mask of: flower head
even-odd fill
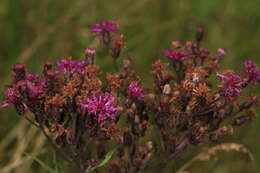
[[[91,113],[95,115],[95,117],[99,123],[105,123],[108,118],[115,120],[115,113],[119,111],[120,111],[120,107],[117,105],[116,104],[117,100],[116,97],[106,92],[107,93],[102,93],[94,94],[84,100],[83,108],[85,108]]]
[[[136,82],[131,82],[128,88],[128,94],[131,98],[141,100],[144,98],[143,87],[138,85],[138,82],[134,81]]]
[[[181,49],[177,49],[175,50],[165,50],[164,52],[164,56],[174,61],[182,61],[187,58],[192,58],[195,56],[186,51]]]
[[[47,84],[45,80],[41,78],[39,74],[35,74],[35,75],[28,72],[26,74],[26,80],[24,81],[19,82],[16,86],[19,87],[25,86],[25,84],[28,90],[29,95],[27,96],[31,99],[33,99],[39,96],[42,91],[43,91],[46,86],[47,88]]]
[[[83,73],[85,66],[85,65],[84,61],[72,60],[68,58],[64,59],[63,59],[56,62],[56,65],[58,69],[56,72],[58,74],[75,73],[79,73],[79,74]]]
[[[242,88],[243,80],[240,76],[233,72],[230,72],[225,75],[217,73],[216,76],[222,79],[223,80],[221,84],[221,88],[225,89],[224,90],[224,95],[227,97],[231,97],[240,96],[242,92]]]
[[[247,81],[248,83],[252,81],[254,81],[258,83],[260,82],[260,71],[256,64],[255,64],[250,61],[246,61],[242,63],[245,65],[245,68],[241,70],[247,74]]]
[[[118,31],[118,27],[116,23],[112,21],[107,21],[103,20],[100,24],[93,24],[91,28],[91,32],[94,34],[98,35],[103,33],[106,32],[116,32]]]
[[[3,108],[9,106],[10,104],[14,104],[21,103],[22,99],[20,94],[18,90],[13,88],[8,88],[5,95],[6,101],[6,103],[0,106],[0,108]]]

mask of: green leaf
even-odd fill
[[[24,152],[25,155],[31,157],[32,157],[33,161],[34,160],[49,172],[52,173],[59,173],[47,165],[42,161],[35,156],[32,155],[28,153]]]
[[[55,171],[58,172],[58,170],[59,164],[57,159],[56,152],[53,152],[53,162],[55,166]]]
[[[112,158],[113,154],[116,150],[118,147],[117,145],[116,147],[107,153],[104,160],[97,165],[89,169],[89,172],[91,172],[98,168],[102,167],[103,166]]]

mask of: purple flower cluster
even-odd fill
[[[20,112],[22,113],[27,109],[27,105],[24,103],[23,98],[26,97],[28,98],[25,100],[32,100],[38,98],[44,89],[47,85],[45,80],[43,79],[37,74],[34,75],[24,70],[24,65],[19,63],[18,63],[13,66],[14,73],[15,72],[13,80],[10,87],[7,89],[5,98],[7,102],[0,106],[0,108],[3,108],[8,106],[12,104],[16,106],[14,107],[20,107],[17,105],[23,105],[23,110]]]
[[[166,50],[163,52],[164,56],[174,61],[175,62],[182,61],[187,58],[192,58],[196,56],[192,54],[192,53],[188,51],[183,49],[180,41],[176,40],[178,41],[172,41],[172,44],[173,50]]]
[[[116,106],[117,101],[116,97],[106,92],[107,93],[102,93],[94,94],[84,100],[83,108],[86,108],[89,112],[93,114],[99,123],[105,123],[108,118],[109,118],[113,120],[117,119],[115,113],[121,110],[120,109],[120,108],[117,104]]]
[[[134,99],[143,100],[144,96],[143,89],[143,87],[138,85],[138,82],[134,81],[136,82],[131,82],[128,88],[128,94],[130,97],[130,98]]]
[[[250,60],[248,61],[243,62],[244,66],[245,64],[245,68],[241,70],[247,74],[247,78],[246,80],[248,84],[252,81],[253,82],[259,83],[260,81],[260,71],[256,64],[252,63]]]
[[[106,32],[117,32],[118,30],[118,26],[115,22],[111,21],[107,21],[103,20],[99,25],[99,23],[95,24],[92,25],[91,30],[92,33],[98,35],[102,34]]]
[[[56,60],[56,65],[58,69],[57,71],[56,69],[56,73],[59,74],[75,73],[79,73],[80,74],[84,73],[85,64],[84,61],[74,60],[69,59],[67,58],[68,59],[64,59],[57,61]]]
[[[13,88],[8,88],[5,95],[6,100],[6,104],[5,102],[4,104],[0,106],[0,108],[4,108],[12,104],[16,104],[21,103],[22,99],[21,100],[21,96],[18,90]]]
[[[47,85],[45,80],[41,79],[39,75],[38,74],[34,75],[30,73],[27,72],[26,75],[26,86],[28,90],[28,96],[30,99],[34,99],[40,95],[40,94]],[[25,83],[23,81],[16,84],[18,85],[16,86],[20,87],[24,86]]]
[[[233,72],[229,72],[227,75],[223,75],[218,73],[215,75],[223,80],[221,86],[224,90],[224,95],[227,97],[231,97],[240,96],[242,92],[243,77],[242,79],[240,76]]]

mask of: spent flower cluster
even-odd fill
[[[103,169],[117,173],[138,172],[144,169],[149,171],[149,166],[152,159],[157,157],[161,162],[154,172],[162,172],[171,160],[175,160],[191,146],[196,146],[204,144],[209,141],[216,142],[222,140],[222,137],[233,135],[236,127],[255,119],[255,114],[253,106],[260,103],[256,94],[250,96],[244,101],[239,98],[247,87],[259,85],[260,79],[260,71],[256,64],[250,61],[244,61],[244,67],[240,71],[245,75],[240,75],[233,71],[229,70],[217,72],[220,68],[219,62],[226,54],[226,50],[219,48],[215,54],[211,55],[208,49],[201,46],[204,33],[202,28],[197,29],[196,42],[188,41],[184,44],[179,41],[172,41],[172,49],[163,51],[164,56],[170,59],[170,63],[163,63],[159,60],[152,65],[152,72],[154,79],[153,88],[144,88],[140,77],[131,65],[132,60],[127,55],[123,60],[121,67],[117,67],[117,60],[120,56],[120,53],[125,46],[125,40],[123,34],[118,34],[118,25],[112,21],[102,21],[101,23],[92,25],[91,32],[100,39],[115,65],[115,73],[105,73],[105,81],[101,80],[101,70],[94,62],[96,49],[87,47],[84,60],[74,60],[69,57],[52,63],[47,61],[43,67],[42,74],[31,74],[25,69],[24,64],[18,63],[13,66],[13,79],[6,92],[4,101],[0,108],[4,108],[10,105],[14,106],[17,113],[25,118],[42,131],[57,154],[70,164],[77,173],[84,173],[99,163],[106,156],[109,141],[115,141],[118,147],[115,155]],[[160,143],[148,140],[151,129],[160,137]],[[221,80],[218,86],[214,87],[209,76]],[[95,145],[95,151],[91,151],[90,144]]]

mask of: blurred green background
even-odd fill
[[[76,59],[84,59],[84,51],[86,46],[97,46],[97,40],[90,34],[89,29],[92,23],[99,22],[104,19],[113,20],[119,22],[120,30],[126,37],[127,46],[122,55],[130,55],[134,60],[134,68],[143,78],[144,85],[148,87],[152,84],[151,65],[158,58],[165,59],[162,55],[162,50],[171,48],[171,40],[194,40],[195,32],[197,27],[202,27],[206,30],[205,38],[202,44],[214,54],[219,46],[224,48],[229,52],[224,59],[222,68],[229,68],[239,70],[242,61],[249,59],[260,65],[259,55],[260,51],[260,0],[198,0],[194,1],[189,0],[81,0],[0,0],[0,81],[1,103],[4,99],[4,92],[10,80],[12,64],[23,61],[32,72],[38,72],[46,60],[53,62],[58,59],[70,56]],[[23,151],[32,153],[45,152],[39,157],[52,165],[52,152],[43,149],[48,147],[43,137],[35,128],[29,126],[15,113],[13,108],[0,110],[0,172],[31,173],[42,173],[46,171],[30,159],[24,160]],[[245,154],[231,152],[218,155],[218,159],[207,162],[197,162],[188,169],[191,173],[205,172],[222,173],[231,173],[260,172],[260,139],[258,135],[260,128],[260,116],[255,122],[236,129],[233,139],[225,139],[221,142],[234,142],[243,144],[253,153],[255,160],[251,162]],[[202,147],[193,148],[177,161],[173,161],[168,167],[167,172],[173,172],[203,149],[215,144],[209,144]],[[102,50],[97,52],[96,62],[105,71],[113,72],[111,60]],[[246,93],[259,92],[259,87],[251,90],[246,90]],[[259,106],[256,112],[260,112]]]

